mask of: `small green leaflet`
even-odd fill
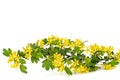
[[[39,59],[40,58],[32,57],[31,58],[31,62],[33,63],[35,63],[33,62],[38,63]]]
[[[115,59],[114,59],[110,62],[109,63],[113,66],[115,66],[120,63]]]
[[[32,54],[31,61],[32,63],[36,62],[34,63],[38,63],[39,59],[39,58],[43,58],[43,54],[39,52],[40,53],[36,53]]]
[[[48,71],[50,68],[53,69],[54,69],[54,67],[51,60],[47,59],[46,59],[41,63],[43,63],[42,66],[44,68]]]
[[[26,61],[24,59],[20,59],[20,63],[22,64],[26,64]]]
[[[24,73],[27,73],[27,69],[26,71],[27,67],[25,65],[21,64],[20,67],[20,71]]]
[[[90,64],[91,60],[91,58],[87,57],[85,59],[86,65]]]
[[[6,49],[4,47],[3,51],[3,55],[8,56],[6,57],[10,56],[11,53],[12,55],[12,50],[10,48]]]
[[[70,69],[66,66],[65,67],[65,71],[68,75],[72,75],[72,73]]]

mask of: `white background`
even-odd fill
[[[35,42],[37,39],[46,37],[52,34],[57,35],[61,37],[66,37],[72,39],[76,38],[80,38],[83,40],[89,40],[88,44],[95,43],[107,45],[113,45],[116,49],[120,48],[120,28],[119,30],[120,24],[120,1],[118,0],[66,0],[14,0],[0,0],[0,54],[0,80],[43,80],[95,80],[118,80],[120,75],[120,64],[116,69],[108,71],[102,70],[86,74],[74,74],[71,76],[67,76],[64,72],[59,74],[56,70],[52,71],[48,71],[44,70],[41,66],[41,62],[38,64],[32,64],[29,60],[27,64],[28,68],[28,74],[24,74],[19,71],[19,69],[11,69],[7,63],[7,59],[6,57],[2,55],[2,49],[10,47],[14,50],[20,49],[28,43],[31,42]]]

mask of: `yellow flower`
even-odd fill
[[[15,51],[13,52],[12,53],[9,57],[8,62],[8,63],[13,62],[13,64],[10,64],[11,68],[18,68],[20,65],[20,60],[19,62],[20,58],[21,57],[19,57],[17,52]]]
[[[56,45],[56,47],[62,48],[63,46],[63,44],[62,43],[58,43],[60,44]]]
[[[120,62],[120,48],[119,50],[115,55],[116,59]]]
[[[74,46],[81,47],[79,48],[84,48],[85,46],[83,42],[81,42],[83,41],[79,39],[75,39],[74,42]]]
[[[15,61],[19,61],[20,57],[19,57],[17,52],[15,51],[13,52],[12,53],[9,57],[8,62],[9,63],[15,60]]]
[[[114,68],[110,65],[112,64],[103,64],[102,67],[103,65],[103,69],[108,70],[110,70]]]
[[[72,42],[71,42],[69,46],[71,47],[69,48],[73,48],[72,49],[76,47],[79,47],[80,49],[85,48],[85,46],[84,42],[81,41],[83,40],[77,39],[76,39]]]
[[[21,65],[20,64],[19,62],[14,62],[14,64],[11,64],[10,67],[13,68],[17,68]]]
[[[70,68],[73,69],[74,72],[79,73],[85,73],[89,72],[89,69],[85,66],[81,65],[78,60],[74,60],[74,61]]]
[[[98,50],[100,50],[100,46],[99,45],[95,43],[96,44],[90,45],[91,46],[87,47],[86,52],[91,54],[92,55]]]
[[[70,43],[69,39],[67,38],[63,38],[63,47],[68,47]]]
[[[53,60],[52,62],[55,67],[59,67],[64,63],[62,61],[58,60]]]
[[[55,53],[54,55],[54,59],[62,61],[63,59],[62,60],[63,56],[61,54]]]
[[[24,48],[23,46],[23,53],[25,54],[25,58],[28,59],[31,57],[32,48],[31,48],[30,44],[26,44],[28,45]]]
[[[46,42],[50,45],[55,38],[55,36],[53,35],[49,36],[48,37],[48,42]]]
[[[55,53],[54,56],[54,60],[52,62],[55,67],[61,67],[59,66],[63,65],[63,58],[62,60],[63,56],[61,54]]]
[[[106,53],[106,47],[102,45],[100,48],[101,51],[105,51]]]
[[[79,61],[77,60],[75,60],[71,66],[72,67],[74,68],[75,67],[79,65]]]
[[[37,40],[36,45],[37,45],[43,48],[44,46],[44,41],[42,40]]]
[[[64,66],[64,62],[59,68],[58,66],[58,71],[62,72],[63,71],[65,67]]]
[[[106,51],[110,57],[112,54],[111,53],[114,49],[114,47],[112,46],[108,46],[107,48],[106,46]]]
[[[54,67],[58,68],[58,71],[63,71],[64,70],[64,66],[63,57],[61,54],[55,53],[54,56],[54,60],[52,62],[54,66]]]
[[[73,68],[74,70],[74,72],[79,73],[85,73],[89,72],[89,69],[85,66],[81,65],[78,67]]]
[[[80,65],[80,73],[85,73],[89,72],[89,69],[87,67]]]
[[[62,45],[61,46],[63,38],[61,38],[57,36],[51,35],[52,36],[48,36],[47,44],[49,45],[53,43],[56,45],[58,46],[56,47],[60,47],[61,49]]]

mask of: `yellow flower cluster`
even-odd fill
[[[116,59],[120,62],[120,48],[119,50],[115,55]]]
[[[62,48],[68,48],[69,47],[73,49],[73,48],[78,47],[81,49],[85,47],[85,45],[83,41],[79,39],[76,39],[72,41],[70,39],[66,38],[61,38],[57,36],[51,35],[52,36],[48,36],[47,40],[47,44],[45,44],[43,40],[37,40],[36,44],[43,48],[45,45],[49,45],[53,44],[57,45],[55,46],[60,48],[64,47]]]
[[[18,68],[20,65],[20,57],[19,57],[17,52],[15,51],[13,52],[12,53],[9,57],[8,62],[8,63],[13,62],[13,64],[10,64],[11,68]]]
[[[58,71],[63,71],[64,70],[64,66],[63,57],[61,54],[55,53],[53,57],[54,57],[54,60],[52,62],[54,66],[54,67],[58,68]]]
[[[8,63],[10,63],[11,67],[14,68],[20,68],[21,72],[27,73],[26,69],[28,68],[25,66],[26,62],[25,60],[27,60],[31,59],[31,62],[34,63],[39,63],[37,62],[41,60],[39,59],[43,59],[45,61],[41,62],[44,64],[41,66],[47,70],[57,68],[60,72],[64,70],[68,75],[72,75],[72,72],[79,73],[85,73],[95,71],[102,68],[106,70],[110,70],[114,68],[120,61],[120,50],[115,54],[113,46],[109,46],[99,45],[97,43],[87,46],[85,46],[85,42],[80,39],[76,39],[72,40],[67,38],[62,38],[57,36],[51,35],[52,36],[48,36],[48,38],[45,38],[37,40],[36,43],[31,43],[24,47],[23,48],[22,50],[15,51],[11,52],[13,51],[9,48],[7,49],[3,49],[3,54],[8,57]],[[101,65],[103,67],[99,67],[98,64],[98,63],[103,62]],[[86,54],[87,53],[89,54]]]
[[[70,44],[70,40],[66,38],[63,38],[63,45],[62,43],[63,47],[68,47]]]
[[[44,46],[44,41],[42,40],[37,40],[36,45],[38,45],[43,48]]]
[[[51,35],[52,36],[48,36],[48,40],[47,44],[49,45],[53,43],[55,41],[57,41],[58,44],[62,43],[62,38],[61,38],[57,36]]]
[[[85,73],[89,72],[89,68],[88,68],[85,66],[81,64],[80,64],[78,60],[75,60],[71,66],[71,70],[72,68],[74,72],[77,73]]]
[[[85,44],[81,41],[83,40],[78,39],[75,39],[71,44],[71,48],[78,47],[81,49],[85,47]]]
[[[97,51],[105,51],[103,52],[108,53],[109,57],[111,54],[111,53],[114,49],[114,47],[112,46],[102,46],[104,45],[100,46],[99,45],[95,43],[96,44],[91,45],[87,47],[86,52],[91,54],[92,55]]]
[[[23,47],[23,53],[25,54],[25,58],[28,59],[31,57],[32,48],[31,48],[30,44],[26,44],[28,45],[25,47]]]
[[[103,65],[103,69],[108,70],[110,70],[114,68],[111,64],[103,64],[102,67]]]

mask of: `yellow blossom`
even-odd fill
[[[61,54],[55,53],[54,55],[54,59],[58,60],[58,58],[61,62],[63,57]]]
[[[120,62],[120,48],[119,50],[115,55],[116,59]]]
[[[60,44],[56,45],[56,47],[62,48],[63,46],[63,44],[62,43],[58,43]]]
[[[63,38],[61,38],[57,36],[56,36],[54,40],[55,40],[59,43],[57,44],[61,44],[63,40]]]
[[[14,64],[11,64],[10,67],[13,68],[17,68],[21,65],[20,64],[19,62],[14,62]]]
[[[60,67],[62,64],[63,66],[63,62],[59,60],[56,60],[52,61],[52,62],[55,67]]]
[[[9,57],[8,62],[9,63],[15,60],[15,61],[19,61],[20,57],[19,57],[17,52],[15,51],[13,52],[12,53]]]
[[[61,38],[57,36],[51,35],[52,36],[48,36],[47,44],[49,45],[53,43],[56,45],[58,46],[56,47],[60,47],[61,49],[62,45],[61,46],[63,38]]]
[[[108,70],[110,70],[114,68],[110,65],[112,64],[103,64],[103,69]]]
[[[44,41],[42,40],[37,40],[36,45],[38,45],[43,48],[44,46]]]
[[[80,49],[85,48],[85,46],[84,42],[81,41],[83,40],[78,39],[74,39],[76,40],[72,41],[70,45],[69,44],[70,48],[74,49],[72,48],[79,47]]]
[[[25,54],[25,58],[28,59],[31,57],[32,48],[31,48],[30,44],[26,44],[28,45],[24,48],[23,49],[23,53]]]
[[[105,51],[106,53],[106,47],[102,45],[100,48],[101,51]]]
[[[54,60],[52,62],[55,67],[60,67],[63,63],[63,58],[62,60],[63,56],[61,54],[55,53],[54,56]]]
[[[72,68],[74,72],[79,73],[85,73],[89,72],[89,69],[85,66],[84,66],[79,63],[79,60],[74,60],[73,64],[71,66],[71,70]]]
[[[55,36],[53,35],[49,36],[48,37],[48,42],[46,42],[50,45],[55,38]]]
[[[114,49],[114,47],[112,46],[108,46],[107,48],[106,46],[106,51],[110,57],[112,54],[111,53]]]
[[[63,71],[65,67],[64,66],[64,62],[59,68],[58,66],[58,71],[62,72]]]
[[[85,73],[89,72],[89,69],[85,66],[80,65],[80,73]]]
[[[70,43],[69,39],[65,38],[63,38],[63,45],[64,47],[68,47]]]
[[[84,48],[85,46],[83,42],[81,42],[83,41],[79,39],[75,39],[74,42],[74,46],[81,47],[79,48]]]
[[[13,64],[10,64],[11,68],[18,68],[20,65],[20,60],[19,62],[20,58],[21,57],[19,57],[17,52],[15,51],[13,52],[12,53],[9,57],[8,62],[8,63],[13,62]]]
[[[89,72],[89,69],[85,66],[81,65],[78,67],[73,68],[74,70],[74,72],[79,73],[85,73]]]
[[[79,61],[77,60],[75,60],[71,66],[72,67],[74,68],[75,67],[79,65]]]
[[[63,71],[64,70],[64,66],[63,57],[61,54],[55,53],[54,56],[54,60],[52,62],[54,66],[54,67],[58,68],[58,71]]]
[[[99,45],[95,43],[96,44],[91,45],[88,47],[87,48],[86,52],[91,54],[92,55],[98,50],[100,50],[100,46]]]

